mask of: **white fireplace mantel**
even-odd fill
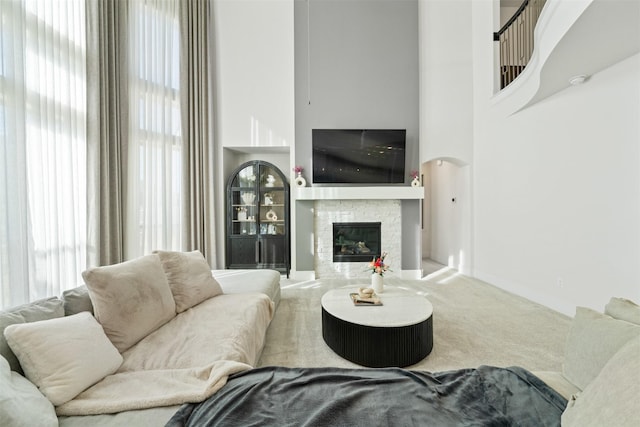
[[[292,194],[296,200],[369,200],[373,199],[388,200],[424,199],[424,187],[402,186],[379,186],[357,187],[315,187],[292,187]]]

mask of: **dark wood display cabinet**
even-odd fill
[[[290,195],[289,186],[283,173],[274,165],[264,161],[256,161],[244,163],[232,173],[228,180],[226,190],[226,268],[236,269],[268,268],[277,270],[289,276],[290,268]]]

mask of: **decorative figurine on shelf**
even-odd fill
[[[239,207],[241,208],[238,208],[237,219],[239,221],[246,221],[247,219],[247,209],[243,207]]]
[[[273,195],[270,193],[265,193],[264,198],[264,205],[267,206],[273,205]]]
[[[244,192],[242,193],[241,194],[241,198],[245,205],[252,205],[254,200],[255,200],[255,193],[251,192]]]
[[[271,221],[275,221],[278,219],[277,215],[274,211],[270,209],[265,215],[266,219]]]
[[[265,185],[267,187],[273,187],[276,179],[275,178],[273,175],[269,174],[270,175],[267,175],[266,181],[267,181]]]
[[[420,185],[419,176],[419,172],[415,170],[411,172],[410,175],[412,177],[411,186],[415,187],[419,187]]]
[[[292,169],[296,174],[296,176],[294,181],[296,186],[301,187],[305,187],[306,185],[306,181],[304,177],[302,177],[303,166],[296,166]]]

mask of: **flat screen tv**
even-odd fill
[[[405,175],[405,159],[406,129],[367,129],[363,130],[347,129],[312,129],[312,156],[313,182],[324,184],[334,183],[369,184],[387,184],[404,183]]]

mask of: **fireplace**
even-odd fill
[[[374,256],[379,256],[381,248],[381,222],[350,222],[348,223],[333,223],[333,262],[367,262],[372,260]]]
[[[316,200],[313,204],[314,223],[313,228],[313,244],[315,279],[349,279],[370,280],[370,273],[365,268],[362,261],[352,262],[334,262],[334,250],[333,223],[380,223],[381,237],[376,256],[381,250],[389,253],[388,261],[396,273],[400,268],[399,264],[402,257],[402,225],[400,220],[402,213],[401,200],[377,199],[360,200],[348,199],[346,200]],[[367,263],[372,260],[374,254],[370,254],[363,260]]]

